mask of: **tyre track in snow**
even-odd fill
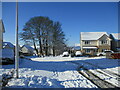
[[[97,71],[102,73],[106,75],[108,74],[111,75],[114,77],[120,77],[120,75],[115,73],[108,70],[104,70],[104,68],[91,63],[83,61],[80,62],[82,62],[89,65],[94,66],[96,68],[102,69],[102,72],[97,70]],[[105,73],[103,73],[104,71]],[[106,72],[107,74],[105,74]]]
[[[111,83],[109,83],[109,82],[102,79],[98,76],[92,72],[90,71],[85,67],[79,63],[78,62],[70,61],[70,62],[75,64],[78,65],[77,71],[82,75],[89,80],[94,84],[100,88],[119,88],[119,87],[114,85]],[[93,67],[97,67],[97,66],[87,62],[83,62],[86,64],[92,65]],[[96,70],[98,72],[102,74],[106,75],[106,70],[105,72],[104,70],[105,73],[104,73],[100,71]],[[111,75],[116,75],[117,77],[117,75],[111,72],[113,74]],[[108,70],[109,74],[110,74],[110,73]]]

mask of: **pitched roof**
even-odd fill
[[[24,47],[28,48],[26,49],[34,50],[31,46],[25,45],[21,46]]]
[[[81,40],[97,40],[105,34],[108,35],[106,32],[81,32]]]
[[[120,33],[111,33],[111,35],[115,38],[113,39],[120,40]]]
[[[12,43],[8,42],[3,42],[3,47],[8,46],[12,48],[14,48],[14,45]]]
[[[5,31],[4,25],[2,19],[0,19],[0,30],[1,28],[2,32],[6,32]]]

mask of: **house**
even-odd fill
[[[115,52],[120,52],[120,33],[111,33],[110,35],[111,41],[112,39],[111,44],[111,50]]]
[[[83,54],[96,55],[99,53],[101,53],[105,51],[106,50],[110,50],[111,39],[110,39],[108,34],[105,32],[81,32],[80,35],[80,39],[81,45],[80,43],[81,47],[81,51]]]
[[[2,20],[0,18],[0,49],[2,49],[3,38],[3,34],[5,31],[4,25]]]
[[[23,45],[21,48],[21,52],[25,55],[33,55],[34,54],[34,50],[31,46],[27,45]]]
[[[10,42],[3,42],[3,49],[13,49],[14,51],[15,47],[11,42]]]
[[[8,58],[12,60],[14,60],[15,52],[15,47],[12,43],[8,42],[3,42],[3,46],[2,49],[3,47],[2,52],[2,57],[3,59]]]

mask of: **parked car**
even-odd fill
[[[97,53],[97,56],[106,56],[107,51],[108,52],[115,53],[111,50],[106,50],[103,52]]]
[[[113,59],[120,59],[120,52],[115,52],[117,53],[112,53],[111,56]]]
[[[106,50],[104,52],[106,53],[108,52],[115,53],[111,50]]]
[[[78,57],[82,55],[83,54],[79,51],[76,51],[75,56]]]
[[[69,55],[69,53],[67,52],[63,52],[63,57],[68,57]]]
[[[11,49],[3,49],[2,52],[2,61],[3,65],[5,63],[14,63],[14,57],[15,59],[14,55],[14,51]]]
[[[107,54],[104,52],[101,52],[97,53],[97,56],[105,56]]]

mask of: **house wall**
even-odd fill
[[[111,49],[110,44],[111,46],[111,39],[106,35],[104,35],[97,40],[83,40],[81,41],[82,45],[80,46],[83,46],[81,47],[82,49],[82,53],[90,54],[91,55],[95,55],[100,52],[103,52],[105,50],[110,50]],[[86,49],[84,49],[82,47],[93,47],[98,47],[98,49],[90,49],[89,48],[90,52],[86,52]],[[85,41],[90,41],[90,44],[85,44]],[[107,41],[107,43],[102,44],[101,42],[103,41]]]
[[[3,36],[2,25],[0,22],[0,49],[2,49]]]
[[[21,50],[24,55],[33,55],[34,54],[34,50],[26,48],[27,47],[22,47]]]
[[[117,47],[119,47],[120,49],[120,40],[118,40],[117,43]]]
[[[117,47],[116,49],[117,46],[117,43],[113,36],[111,35],[113,34],[110,34],[111,42],[111,50],[115,52],[117,51]]]
[[[28,49],[25,47],[24,47],[21,49],[23,53],[29,53]]]
[[[98,46],[98,41],[96,40],[89,40],[90,42],[90,44],[85,44],[85,41],[89,41],[87,40],[82,40],[82,44],[83,48],[85,46]]]
[[[111,39],[106,35],[104,35],[100,38],[99,38],[98,42],[99,40],[99,46],[108,45],[110,46],[111,44]],[[107,44],[101,44],[102,39],[103,40],[107,40]]]
[[[110,46],[108,45],[104,45],[102,46],[103,45],[99,46],[98,52],[103,52],[105,50],[110,50]]]
[[[1,29],[1,25],[0,28],[0,61],[2,57],[2,48],[3,36],[2,37],[3,34]],[[1,63],[0,62],[0,64],[1,64]]]
[[[115,52],[117,52],[117,48],[120,48],[120,40],[115,40],[112,34],[110,34],[111,42],[111,50]]]
[[[90,49],[89,48],[90,52],[86,52],[86,49],[83,49],[82,52],[83,54],[96,55],[98,51],[97,49]]]
[[[107,35],[103,35],[99,40],[99,42],[98,49],[99,47],[98,52],[103,52],[105,50],[110,50],[111,48],[111,40]],[[102,40],[105,41],[106,39],[107,43],[103,44],[102,45]]]

